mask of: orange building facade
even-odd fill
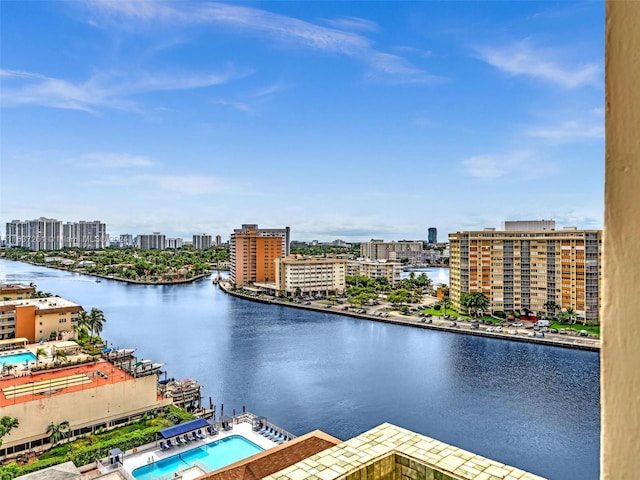
[[[288,256],[289,250],[289,227],[282,229],[259,229],[257,225],[242,225],[242,229],[235,229],[230,239],[230,282],[238,287],[256,282],[273,282],[276,278],[276,272],[275,259]]]

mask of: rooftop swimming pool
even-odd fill
[[[199,447],[183,451],[171,456],[133,470],[132,475],[137,480],[158,480],[171,478],[179,471],[196,466],[201,468],[207,473],[231,464],[265,450],[240,435],[234,435]]]
[[[10,354],[4,355],[0,355],[0,366],[3,364],[7,366],[10,365],[16,365],[28,362],[36,361],[37,359],[33,353],[29,352],[24,353]]]

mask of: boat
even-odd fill
[[[98,283],[99,283],[102,281],[99,279],[94,280]]]
[[[102,351],[104,357],[108,359],[116,359],[121,358],[119,359],[126,358],[132,356],[136,349],[129,349],[125,348],[121,349],[115,349],[107,348]]]
[[[149,360],[144,360],[137,362],[133,365],[133,369],[135,373],[149,372],[158,371],[165,363],[156,363]]]

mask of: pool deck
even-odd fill
[[[125,471],[132,475],[133,470],[146,465],[207,444],[212,443],[224,438],[236,435],[241,436],[262,448],[266,450],[278,446],[279,444],[270,440],[262,435],[253,431],[251,423],[243,422],[238,424],[234,424],[232,430],[227,432],[221,431],[215,436],[207,435],[204,440],[194,441],[182,446],[176,446],[169,450],[162,450],[159,445],[134,453],[125,454],[123,466]],[[192,467],[177,472],[185,480],[191,480],[209,472],[203,472],[197,467]]]

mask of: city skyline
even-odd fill
[[[2,187],[0,220],[51,218],[101,218],[111,234],[162,231],[166,236],[188,238],[196,232],[229,235],[238,224],[256,222],[272,229],[289,225],[296,240],[426,239],[428,225],[444,232],[500,227],[504,220],[555,218],[560,225],[602,229],[604,161],[603,70],[604,2],[359,2],[183,3],[94,1],[84,5],[71,2],[11,2],[2,4]]]

